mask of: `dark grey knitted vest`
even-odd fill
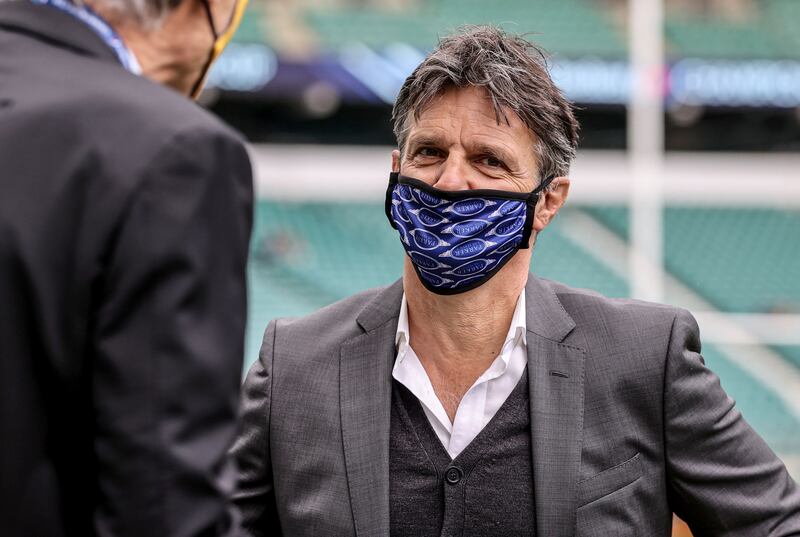
[[[513,537],[534,535],[534,514],[530,435],[530,413],[528,389],[527,369],[517,386],[489,423],[453,461],[436,435],[416,397],[397,381],[393,381],[390,448],[390,513],[391,537]]]

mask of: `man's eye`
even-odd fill
[[[504,166],[503,162],[497,158],[492,156],[486,156],[481,158],[479,162],[489,167],[495,168],[499,168]]]
[[[432,147],[421,147],[417,152],[418,156],[429,157],[436,157],[440,155],[440,151]]]

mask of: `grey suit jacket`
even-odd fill
[[[696,536],[800,536],[800,492],[779,459],[746,423],[711,371],[703,365],[696,322],[685,310],[628,300],[615,300],[531,276],[526,287],[528,357],[536,534],[543,537],[594,536],[669,536],[673,511],[689,523]],[[394,341],[402,293],[400,281],[387,288],[363,292],[302,319],[273,321],[266,330],[263,347],[244,384],[243,430],[233,449],[240,468],[240,487],[235,499],[243,511],[246,526],[254,535],[386,537],[389,533],[389,449],[391,374],[395,353]]]

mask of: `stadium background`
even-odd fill
[[[403,80],[441,36],[464,24],[493,23],[524,34],[550,51],[553,77],[577,106],[583,136],[568,205],[540,238],[531,264],[534,274],[619,297],[632,295],[630,199],[635,172],[630,163],[626,111],[630,96],[629,37],[632,31],[627,0],[291,0],[252,0],[241,30],[214,70],[202,102],[249,137],[255,166],[258,196],[249,273],[250,299],[246,365],[256,359],[263,329],[272,317],[302,315],[365,288],[388,284],[399,277],[403,252],[381,209],[393,141],[389,119],[392,103]],[[698,317],[704,342],[704,356],[749,422],[783,458],[797,480],[800,476],[800,0],[666,0],[664,12],[663,156],[658,169],[663,182],[663,301],[691,309]],[[677,521],[674,535],[689,535]]]

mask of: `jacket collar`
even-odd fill
[[[395,355],[395,333],[403,291],[401,279],[377,294],[357,316],[357,322],[365,332],[345,341],[340,348],[340,414],[345,465],[356,536],[389,535],[389,441],[391,414],[391,371]]]
[[[35,38],[63,48],[70,49],[79,54],[86,55],[114,63],[120,63],[113,51],[103,42],[101,38],[83,23],[72,16],[59,10],[47,6],[34,4],[25,0],[0,1],[0,29],[31,35]]]
[[[384,325],[390,319],[399,315],[403,293],[402,279],[399,279],[391,285],[380,292],[364,307],[357,317],[357,322],[365,332],[369,332],[380,326]]]
[[[551,286],[548,282],[530,274],[525,289],[526,324],[529,331],[551,340],[561,342],[570,334],[575,327],[575,323],[565,310]],[[402,280],[398,280],[375,296],[363,309],[356,319],[362,329],[368,332],[385,323],[393,317],[399,316],[403,293]]]
[[[572,332],[576,325],[572,318],[568,315],[549,282],[530,274],[525,288],[526,298],[526,322],[528,331],[532,332],[552,341],[561,342]]]
[[[575,329],[575,323],[567,313],[557,296],[551,283],[531,275],[526,286],[528,342],[528,372],[531,420],[531,448],[536,518],[536,534],[551,537],[571,537],[575,531],[577,487],[581,457],[584,401],[584,373],[586,350],[580,346],[580,337],[569,345],[565,340]]]

